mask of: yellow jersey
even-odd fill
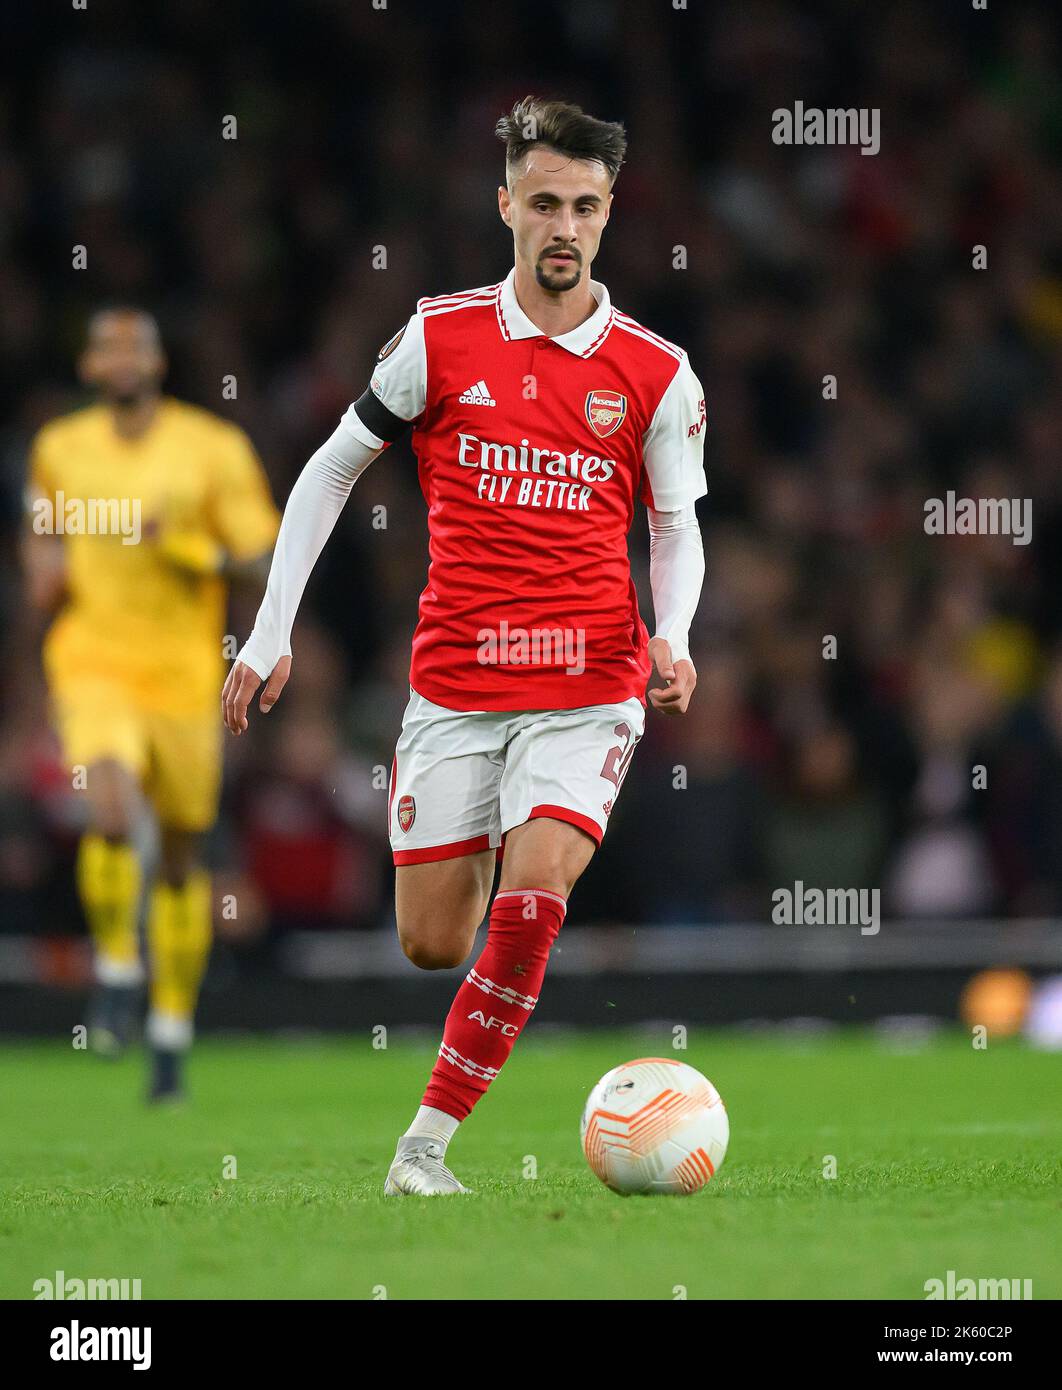
[[[203,410],[171,398],[162,398],[148,431],[133,440],[117,435],[109,408],[98,404],[53,420],[40,430],[32,446],[29,489],[32,528],[63,539],[68,597],[45,637],[44,664],[50,684],[68,693],[82,680],[120,680],[146,708],[188,714],[216,708],[224,673],[223,632],[227,599],[227,582],[205,562],[201,572],[173,560],[178,550],[207,558],[220,549],[239,562],[269,551],[275,539],[279,520],[261,464],[243,430]]]

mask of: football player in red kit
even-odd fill
[[[437,1195],[467,1191],[445,1164],[448,1142],[500,1070],[534,1007],[573,887],[599,844],[644,726],[646,686],[653,664],[665,683],[647,698],[664,715],[685,713],[697,679],[687,641],[705,570],[695,502],[706,490],[702,459],[705,413],[703,392],[684,351],[615,308],[604,285],[590,278],[626,147],[625,130],[566,103],[527,98],[496,126],[506,145],[506,183],[498,191],[499,216],[513,234],[516,265],[501,284],[420,300],[410,320],[380,351],[370,385],[303,471],[290,494],[261,611],[223,689],[224,716],[231,733],[246,731],[248,704],[263,681],[260,710],[271,709],[291,673],[291,627],[309,575],[359,474],[410,426],[429,523],[429,566],[412,647],[410,696],[395,754],[388,804],[399,938],[409,960],[425,969],[451,968],[466,960],[490,900],[501,846],[501,880],[491,906],[486,944],[458,990],[422,1104],[398,1147],[384,1186],[389,1194]],[[648,510],[655,635],[650,639],[638,611],[626,541],[638,499]]]

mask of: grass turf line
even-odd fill
[[[144,1298],[431,1298],[672,1299],[681,1287],[689,1298],[922,1298],[929,1277],[1032,1278],[1034,1298],[1062,1298],[1062,1116],[1056,1103],[1062,1059],[1000,1041],[979,1052],[956,1034],[909,1053],[888,1050],[867,1033],[852,1032],[801,1045],[728,1033],[692,1034],[687,1052],[671,1052],[669,1031],[653,1039],[642,1033],[527,1037],[450,1149],[450,1162],[476,1196],[432,1202],[382,1198],[381,1185],[396,1140],[415,1109],[433,1058],[430,1044],[399,1043],[375,1052],[368,1036],[335,1041],[266,1039],[203,1042],[189,1064],[192,1103],[182,1111],[149,1111],[141,1102],[145,1074],[139,1054],[114,1065],[57,1044],[7,1044],[0,1058],[0,1298],[31,1298],[34,1279],[53,1276],[141,1278]],[[597,1077],[622,1060],[654,1053],[682,1057],[713,1079],[729,1108],[732,1133],[727,1161],[707,1190],[689,1199],[618,1198],[602,1187],[585,1167],[577,1139],[581,1105]],[[822,1177],[826,1155],[837,1157],[837,1179]],[[221,1177],[230,1154],[239,1176]]]

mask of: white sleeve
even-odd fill
[[[425,409],[427,393],[426,355],[423,319],[418,308],[403,328],[382,346],[377,356],[369,388],[354,404],[347,427],[364,443],[382,445],[397,438],[408,424],[418,418]]]
[[[643,498],[647,506],[661,512],[674,511],[697,500],[707,492],[703,461],[703,451],[706,422],[704,392],[684,353],[677,370],[661,399],[643,439],[645,482]]]
[[[365,441],[365,430],[350,407],[333,435],[311,456],[290,492],[273,554],[266,591],[250,637],[236,657],[265,681],[281,657],[291,654],[290,637],[296,613],[311,572],[333,528],[357,478],[386,445],[381,440]]]
[[[653,598],[656,629],[655,634],[670,642],[673,660],[690,660],[689,629],[699,600],[705,569],[702,538],[693,502],[680,509],[666,512],[648,509],[650,536],[650,582]]]

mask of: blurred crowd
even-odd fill
[[[49,728],[38,659],[40,624],[24,605],[16,552],[28,440],[45,419],[81,403],[73,366],[87,314],[101,302],[133,301],[157,312],[171,359],[170,391],[240,421],[257,443],[280,503],[306,459],[365,387],[375,350],[403,324],[419,296],[496,282],[511,265],[511,242],[495,211],[503,158],[493,121],[525,92],[563,95],[628,126],[630,152],[596,269],[618,306],[687,348],[707,393],[709,494],[700,507],[709,573],[691,639],[700,685],[684,722],[651,717],[604,845],[577,891],[573,919],[656,923],[764,920],[774,886],[880,886],[886,917],[1045,916],[1062,910],[1062,109],[1058,16],[1051,6],[806,5],[730,0],[687,6],[609,0],[373,5],[324,0],[269,6],[189,0],[154,6],[118,1],[6,20],[20,62],[0,104],[0,931],[53,932],[78,923],[69,873],[81,809]],[[412,455],[404,442],[378,460],[359,483],[314,578],[296,633],[294,679],[273,713],[229,747],[224,811],[211,852],[220,875],[243,893],[245,930],[385,924],[391,916],[385,782],[405,700],[409,642],[426,567],[426,523]],[[771,112],[800,100],[807,106],[880,107],[881,151],[773,144]],[[923,505],[947,494],[1032,500],[1032,537],[926,535]],[[630,541],[644,612],[651,623],[645,519],[637,516]],[[230,630],[245,637],[257,599],[236,595]],[[88,269],[70,269],[75,244],[89,247]],[[235,375],[237,399],[222,399],[222,378]]]

